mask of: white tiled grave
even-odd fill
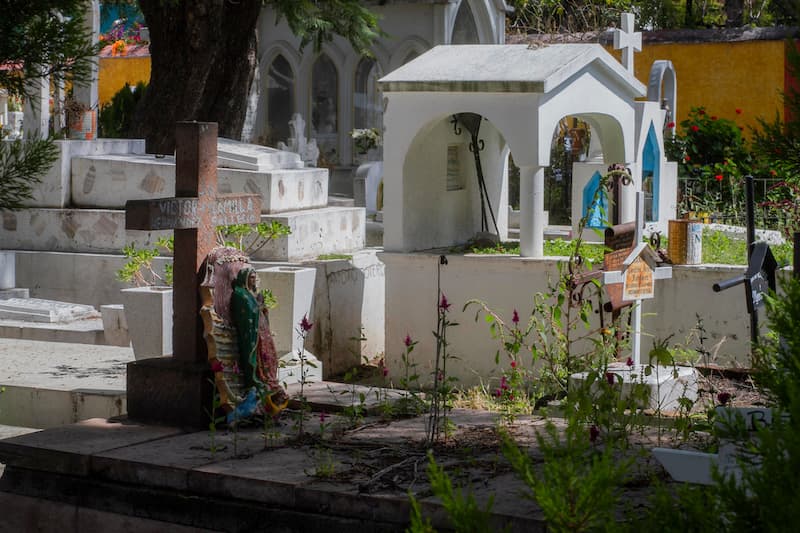
[[[645,375],[645,365],[628,366],[624,363],[613,363],[608,366],[607,372],[614,375],[615,382],[622,386],[622,395],[629,395],[632,387],[637,384],[645,384],[650,391],[650,400],[646,408],[654,410],[658,409],[667,412],[679,410],[679,399],[683,397],[695,401],[697,397],[697,372],[693,367],[678,366],[674,367],[658,366],[653,366],[650,375]],[[585,379],[587,373],[576,373],[571,376],[571,380],[577,382]]]
[[[0,300],[0,319],[4,319],[35,322],[61,323],[90,318],[100,318],[99,314],[95,308],[89,305],[77,304],[34,298],[11,298],[4,300]]]

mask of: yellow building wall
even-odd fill
[[[782,93],[784,89],[785,47],[784,40],[722,43],[644,43],[642,52],[635,54],[635,75],[646,86],[653,61],[663,59],[671,60],[676,70],[678,90],[678,110],[677,123],[686,118],[691,107],[704,106],[710,114],[736,121],[749,135],[749,126],[757,126],[757,118],[762,117],[771,121],[777,112],[783,117]],[[130,57],[102,57],[99,62],[99,105],[106,103],[127,83],[133,86],[140,81],[148,82],[150,77],[150,56]],[[620,51],[608,50],[619,59]],[[737,115],[735,109],[741,109],[742,113]]]
[[[101,57],[99,61],[98,84],[98,98],[100,107],[111,100],[114,95],[127,83],[134,87],[139,81],[149,82],[150,76],[150,56],[130,57]]]
[[[745,135],[749,137],[749,126],[758,126],[757,118],[762,117],[771,122],[777,111],[783,119],[783,106],[781,95],[784,88],[785,56],[785,45],[783,40],[773,41],[760,40],[754,41],[723,43],[684,43],[644,44],[642,52],[635,54],[634,64],[636,77],[647,86],[651,66],[655,60],[663,59],[672,61],[676,71],[677,89],[678,124],[687,117],[691,107],[704,106],[709,114],[733,120],[744,129]],[[613,51],[616,57],[620,57],[620,51]],[[742,109],[742,114],[736,114],[736,109]]]

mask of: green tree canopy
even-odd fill
[[[67,81],[82,82],[88,81],[91,71],[91,63],[98,50],[97,44],[91,42],[91,35],[84,26],[87,4],[86,0],[4,0],[0,25],[0,64],[4,64],[7,68],[0,70],[0,87],[6,88],[11,95],[24,96],[29,90],[26,86],[26,80],[50,76],[55,83]]]

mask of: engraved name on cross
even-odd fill
[[[632,75],[634,72],[634,51],[642,51],[642,36],[641,32],[634,32],[635,18],[633,14],[624,12],[621,16],[621,29],[615,29],[613,36],[613,45],[614,49],[622,49],[622,64]]]
[[[206,359],[205,344],[202,338],[202,326],[199,313],[200,305],[199,285],[203,277],[200,271],[203,261],[216,244],[216,227],[224,225],[260,223],[261,195],[217,195],[217,123],[179,122],[176,127],[176,197],[147,200],[131,200],[126,203],[126,230],[159,230],[174,229],[173,352],[173,358],[184,362],[200,362]]]

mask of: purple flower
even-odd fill
[[[500,387],[502,390],[507,390],[508,388],[507,380],[505,376],[504,376],[501,378]]]
[[[448,311],[451,305],[448,301],[444,293],[442,293],[440,302],[439,307],[442,311]]]
[[[223,372],[224,368],[221,362],[220,361],[215,359],[211,364],[211,368],[212,372]]]
[[[594,443],[597,439],[600,433],[600,432],[596,425],[592,425],[589,429],[589,434],[590,442]]]
[[[609,385],[614,385],[615,381],[615,374],[611,372],[605,372],[605,377]]]
[[[731,399],[731,394],[727,392],[721,392],[717,395],[717,399],[720,405],[727,405],[728,403]]]
[[[384,366],[382,368],[383,377],[385,378],[389,375],[389,371],[388,367]]]
[[[323,411],[321,411],[319,417],[320,423],[325,423],[325,422],[328,417],[328,415]]]
[[[406,347],[410,347],[411,346],[413,342],[409,334],[407,334],[405,338],[404,343]]]
[[[626,363],[627,366],[630,367],[634,366],[634,362],[632,358],[630,357],[628,357]]]
[[[309,322],[307,317],[305,314],[304,316],[300,323],[300,327],[302,331],[307,333],[307,332],[311,330],[313,326],[313,323]]]
[[[513,312],[512,321],[514,324],[518,324],[519,322],[519,317],[518,313],[516,309],[514,309]]]
[[[495,396],[498,398],[502,397],[503,391],[499,388],[495,390]]]

